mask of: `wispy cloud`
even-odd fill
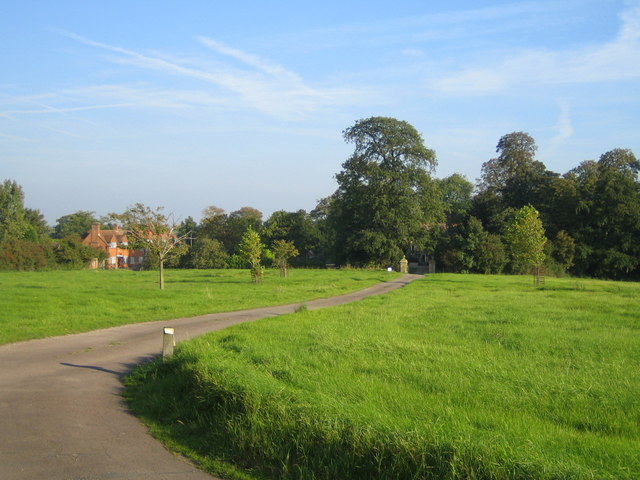
[[[40,104],[41,108],[33,109],[26,108],[20,109],[8,110],[0,112],[0,116],[12,117],[19,115],[53,114],[66,114],[74,112],[108,109],[128,107],[134,105],[130,103],[114,103],[116,104],[94,105],[88,105],[72,107],[55,107],[50,105]]]
[[[353,102],[358,93],[354,89],[332,87],[320,88],[309,85],[297,74],[268,60],[240,50],[210,38],[198,37],[199,43],[228,61],[208,62],[205,66],[196,66],[181,60],[169,59],[95,41],[73,33],[63,32],[66,36],[78,42],[116,54],[111,61],[132,65],[138,68],[199,80],[223,89],[236,95],[235,104],[238,108],[251,108],[275,117],[292,118],[309,115],[317,110]],[[241,68],[229,62],[228,58],[240,63]],[[227,97],[227,105],[231,104],[231,99]]]
[[[86,139],[90,137],[83,135],[82,135],[66,130],[59,128],[54,127],[47,125],[41,125],[41,128],[43,128],[52,132],[74,138],[81,139]]]
[[[223,43],[207,37],[201,36],[197,38],[202,44],[213,51],[236,59],[245,64],[256,68],[264,73],[274,77],[285,78],[296,82],[300,81],[300,77],[296,74],[287,70],[283,67],[267,60],[232,47]]]
[[[15,135],[5,134],[0,132],[0,141],[3,139],[13,142],[33,142],[34,140],[30,138]]]
[[[551,149],[554,150],[563,142],[571,137],[574,132],[573,126],[571,121],[569,104],[565,101],[559,101],[560,111],[555,128],[558,134],[551,139]]]
[[[209,110],[229,109],[231,102],[203,90],[183,90],[154,87],[144,84],[107,84],[101,85],[83,86],[46,93],[11,97],[7,96],[0,99],[0,120],[5,120],[5,125],[13,124],[15,128],[22,129],[27,126],[36,127],[31,130],[31,135],[36,139],[38,130],[46,130],[70,137],[84,139],[88,137],[89,132],[103,131],[106,125],[112,128],[113,122],[105,124],[97,117],[83,114],[88,112],[113,111],[118,115],[125,111],[138,113],[151,110],[155,110],[183,117],[197,117]],[[86,125],[99,128],[87,130]]]
[[[450,74],[431,79],[427,83],[428,88],[434,92],[455,95],[482,95],[503,93],[515,87],[576,84],[640,79],[640,64],[637,60],[640,56],[640,7],[635,6],[621,14],[621,26],[615,38],[604,44],[576,49],[553,51],[542,49],[527,49],[488,65],[483,58],[483,66],[472,66]]]
[[[193,109],[230,107],[230,101],[203,90],[192,90],[170,89],[162,87],[155,87],[145,84],[105,84],[84,87],[80,87],[62,92],[77,102],[94,101],[101,101],[108,105],[120,105],[124,107],[163,109],[174,111],[181,111]]]
[[[225,73],[223,82],[217,82],[222,86],[239,94],[246,103],[262,111],[279,116],[306,115],[320,109],[353,102],[361,94],[354,89],[350,89],[346,87],[334,88],[330,87],[326,88],[313,87],[304,81],[298,74],[270,61],[234,48],[223,43],[206,37],[199,37],[199,41],[210,50],[239,62],[245,68],[238,68],[227,64],[222,67]]]
[[[569,1],[562,2],[542,0],[502,3],[498,5],[480,6],[463,9],[442,5],[417,8],[410,12],[402,8],[396,9],[397,15],[386,15],[376,20],[341,24],[308,30],[274,34],[267,42],[271,47],[291,51],[303,50],[308,51],[339,48],[343,50],[355,47],[372,46],[387,48],[410,45],[418,51],[427,50],[444,42],[452,42],[455,49],[464,41],[477,42],[485,37],[512,31],[519,32],[532,29],[538,30],[543,26],[561,24],[566,21],[563,14],[568,8]],[[421,10],[436,11],[435,13],[418,14]]]

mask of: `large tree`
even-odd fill
[[[455,173],[447,177],[437,180],[437,184],[440,189],[442,197],[444,210],[446,214],[447,222],[450,225],[458,224],[466,219],[472,204],[474,185],[461,174]]]
[[[54,229],[55,237],[61,239],[71,235],[75,235],[83,237],[89,232],[93,223],[97,222],[96,216],[95,212],[81,210],[74,213],[63,216],[57,219],[57,223]]]
[[[495,233],[499,232],[505,225],[501,223],[503,211],[507,208],[518,209],[529,204],[541,211],[546,211],[545,205],[548,200],[552,182],[558,175],[547,170],[543,163],[535,159],[537,148],[535,141],[530,135],[524,132],[512,132],[500,138],[496,147],[498,156],[487,161],[482,166],[478,195],[474,198],[474,205],[473,214],[482,220],[489,230]]]
[[[432,203],[434,189],[430,173],[437,164],[434,151],[426,147],[420,134],[409,123],[386,117],[372,117],[358,121],[343,132],[345,141],[356,144],[354,152],[343,164],[341,172],[336,175],[338,186],[329,207],[329,220],[335,232],[336,259],[339,263],[366,264],[396,264],[411,248],[426,249],[429,236],[429,224],[441,220],[441,208],[437,213],[426,207]]]
[[[262,225],[262,213],[258,210],[252,207],[245,206],[227,215],[223,209],[212,205],[203,210],[203,217],[200,228],[198,233],[200,237],[206,237],[217,240],[223,244],[227,253],[232,254],[241,240],[245,232],[250,226],[255,232],[260,232]]]
[[[640,236],[640,184],[638,177],[640,170],[640,163],[631,150],[625,149],[614,149],[602,155],[597,162],[585,162],[572,172],[577,184],[578,210],[578,223],[573,234],[578,242],[576,264],[578,272],[596,276],[626,278],[637,276],[640,270],[640,244],[637,240]]]
[[[494,190],[499,192],[503,192],[508,183],[522,178],[528,175],[530,172],[541,169],[544,171],[544,166],[535,160],[535,155],[537,148],[535,141],[530,135],[524,132],[512,132],[500,138],[496,147],[497,157],[485,162],[482,166],[482,176],[480,186],[480,190]]]
[[[303,262],[309,261],[313,257],[317,255],[317,251],[321,241],[321,234],[317,224],[315,223],[310,214],[303,210],[299,210],[295,212],[280,211],[274,211],[265,224],[262,233],[266,243],[271,246],[273,251],[273,243],[279,240],[292,242],[298,250]]]
[[[229,257],[222,244],[218,240],[205,237],[196,240],[195,244],[191,248],[189,252],[187,265],[191,268],[202,269],[213,269],[226,268]]]
[[[52,252],[52,246],[49,241],[48,228],[43,216],[39,211],[24,207],[24,194],[21,186],[12,180],[4,180],[0,185],[0,269],[33,270],[51,267],[55,264],[55,258]]]
[[[236,245],[228,241],[228,233],[229,229],[228,222],[228,216],[223,209],[213,205],[212,205],[202,210],[202,217],[197,234],[198,238],[205,238],[213,239],[222,243],[227,253],[233,253]]]
[[[27,238],[31,238],[34,242],[43,241],[50,238],[51,229],[49,227],[43,214],[37,209],[25,208],[25,219],[29,225],[28,229]]]
[[[24,206],[24,194],[22,188],[15,181],[6,179],[0,186],[0,243],[12,241],[25,238],[29,229],[29,223],[26,218],[26,214]]]

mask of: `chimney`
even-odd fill
[[[98,243],[100,232],[100,223],[96,223],[98,222],[92,224],[90,236],[90,243],[93,245],[98,245]]]

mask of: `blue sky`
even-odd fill
[[[630,148],[640,156],[640,1],[587,0],[547,1],[338,1],[308,2],[118,1],[5,1],[0,2],[0,179],[13,178],[24,188],[27,206],[41,210],[51,225],[62,215],[89,209],[100,215],[120,211],[137,202],[164,207],[181,219],[191,216],[198,220],[202,209],[213,204],[230,211],[249,205],[269,214],[276,210],[309,209],[336,189],[334,177],[354,148],[344,143],[341,132],[360,118],[389,115],[414,125],[438,156],[437,178],[460,172],[473,182],[479,175],[482,163],[493,157],[500,136],[517,130],[530,133],[539,147],[537,158],[551,170],[562,173],[613,148]]]

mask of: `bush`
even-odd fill
[[[236,269],[245,269],[250,268],[250,264],[249,263],[246,259],[241,256],[237,254],[236,254],[229,256],[228,264],[229,268]]]
[[[479,272],[487,274],[497,274],[502,273],[508,261],[506,249],[499,235],[495,235],[489,234],[480,246],[480,248],[477,253],[477,267]]]
[[[190,250],[188,263],[189,267],[199,269],[208,269],[227,268],[229,260],[229,256],[225,250],[221,242],[215,239],[205,237],[198,240]]]
[[[13,240],[0,244],[0,270],[15,270],[26,271],[41,270],[46,268],[55,264],[51,250],[47,244],[42,244],[26,240]]]
[[[93,258],[97,258],[103,261],[106,257],[106,252],[82,244],[80,237],[76,235],[70,235],[61,240],[58,240],[52,243],[55,260],[58,266],[68,268],[84,268]]]

